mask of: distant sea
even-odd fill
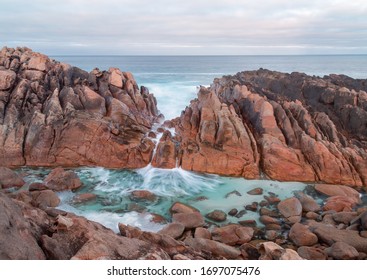
[[[344,74],[354,78],[367,79],[367,55],[315,55],[283,56],[68,56],[54,55],[54,59],[71,64],[89,72],[96,67],[102,70],[107,70],[111,67],[117,67],[124,71],[132,72],[139,85],[144,85],[155,95],[158,101],[158,107],[168,120],[169,119],[179,116],[181,111],[188,105],[190,100],[196,97],[197,85],[210,85],[214,78],[226,75],[232,75],[244,70],[257,70],[261,68],[289,73],[294,72],[303,72],[310,75],[324,76],[330,74]]]

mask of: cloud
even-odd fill
[[[244,1],[238,0],[195,0],[177,1],[161,0],[108,0],[104,1],[88,0],[68,0],[51,2],[44,0],[3,0],[0,12],[0,43],[6,46],[27,45],[34,49],[51,54],[201,54],[272,54],[325,53],[367,53],[367,2],[359,0],[350,1],[344,0],[305,1],[275,0]]]

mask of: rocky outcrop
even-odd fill
[[[355,186],[361,186],[367,183],[366,171],[367,167],[367,123],[366,88],[364,80],[356,80],[343,76],[332,75],[321,78],[298,73],[287,74],[260,69],[259,71],[244,72],[214,80],[213,84],[208,88],[201,88],[196,99],[192,101],[179,118],[175,119],[176,131],[181,141],[178,149],[175,153],[179,155],[179,163],[184,169],[249,178],[259,178],[261,173],[274,180],[291,181],[320,181],[328,183]]]
[[[137,168],[146,166],[151,160],[155,144],[146,136],[158,116],[155,97],[145,87],[139,88],[130,72],[122,72],[114,67],[105,72],[95,69],[89,73],[75,67],[55,61],[42,54],[36,53],[26,48],[13,49],[4,47],[0,52],[0,165],[11,167],[24,165],[33,166],[102,166],[116,168]]]
[[[265,70],[251,71],[216,79],[209,88],[201,87],[195,100],[174,120],[165,123],[176,130],[175,136],[170,131],[162,129],[162,137],[153,141],[152,134],[153,123],[160,120],[155,99],[144,86],[139,89],[131,73],[112,68],[107,71],[94,70],[88,73],[78,68],[59,62],[25,48],[3,48],[0,53],[0,163],[5,166],[97,166],[125,168],[139,168],[151,163],[153,167],[166,168],[181,167],[188,170],[249,178],[267,177],[274,180],[311,182],[318,181],[337,185],[360,186],[367,184],[367,88],[364,80],[357,80],[341,75],[332,75],[321,78],[300,73],[287,74]]]

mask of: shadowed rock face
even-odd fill
[[[361,186],[367,184],[367,92],[366,81],[353,79],[345,76],[332,75],[321,78],[298,73],[287,74],[260,69],[256,71],[239,73],[234,76],[226,76],[220,79],[215,79],[210,88],[201,88],[197,99],[192,101],[179,118],[174,120],[181,143],[179,148],[180,162],[183,168],[190,170],[254,178],[258,178],[261,173],[274,180],[319,181],[335,184]]]
[[[25,47],[16,49],[4,48],[0,52],[0,161],[2,165],[11,166],[27,165],[32,166],[68,166],[95,165],[107,167],[134,168],[146,166],[151,161],[154,143],[144,136],[150,129],[158,114],[155,98],[144,88],[140,91],[131,74],[112,67],[107,71],[94,70],[89,73],[75,67],[55,61],[41,54],[33,52]]]

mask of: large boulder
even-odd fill
[[[62,168],[54,168],[48,175],[45,179],[44,182],[46,186],[52,190],[57,191],[71,190],[75,190],[81,187],[82,186],[82,182],[81,181],[75,172],[71,171],[72,170],[67,171]]]
[[[232,224],[234,225],[229,225],[217,228],[214,228],[211,233],[212,237],[213,240],[230,245],[241,245],[248,242],[252,239],[254,233],[254,229],[250,227],[245,227],[238,225]]]
[[[309,230],[307,226],[304,225],[299,223],[295,223],[291,228],[289,234],[289,238],[298,246],[311,246],[317,244],[318,240],[317,236]]]
[[[277,206],[278,209],[282,216],[284,217],[289,221],[293,223],[300,222],[302,213],[302,205],[298,199],[294,197],[292,197],[281,201]]]
[[[3,188],[18,187],[22,187],[25,183],[25,181],[15,172],[8,168],[0,166],[0,184],[1,184]]]
[[[29,220],[24,217],[20,207],[4,194],[0,192],[0,259],[5,260],[20,260],[27,259],[40,260],[45,259],[45,254],[38,244],[37,240],[34,236],[32,226],[29,221]]]

